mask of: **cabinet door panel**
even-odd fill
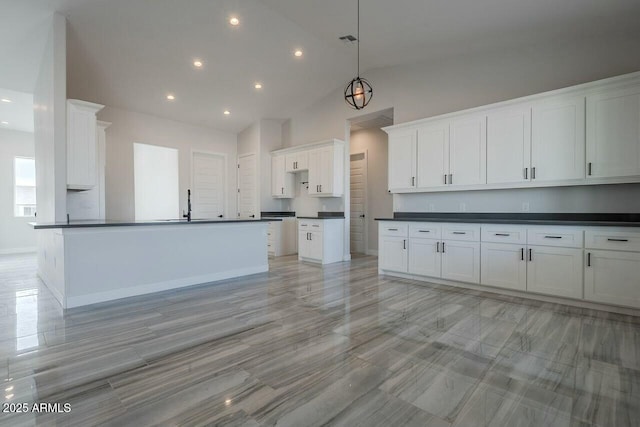
[[[309,167],[308,178],[308,192],[310,195],[314,194],[318,194],[322,178],[321,164],[320,159],[321,159],[320,150],[311,150],[308,155],[308,163]]]
[[[308,259],[309,255],[309,247],[308,232],[305,230],[300,230],[298,233],[298,254],[299,258],[303,257]]]
[[[526,291],[527,267],[527,263],[524,256],[525,247],[520,245],[493,243],[483,243],[481,251],[481,284],[486,285],[518,290]]]
[[[573,298],[582,298],[583,294],[583,249],[578,249],[535,246],[528,247],[531,252],[527,269],[527,291]]]
[[[449,174],[449,126],[447,122],[436,124],[423,127],[418,130],[417,149],[417,186],[422,188],[429,187],[436,187],[445,186],[445,174]]]
[[[447,241],[442,242],[442,278],[452,280],[471,283],[480,283],[480,244],[471,242]]]
[[[308,255],[309,258],[317,260],[323,260],[323,232],[311,232],[310,235]]]
[[[286,172],[296,172],[296,167],[297,155],[298,154],[295,153],[291,154],[287,154],[285,157],[285,168]]]
[[[333,153],[334,155],[333,147],[328,147],[320,150],[320,171],[321,175],[320,184],[320,193],[327,193],[329,194],[333,192],[333,178],[334,170]]]
[[[489,114],[487,120],[487,180],[488,184],[511,183],[527,182],[531,175],[529,170],[530,166],[531,144],[531,108],[516,108],[506,111],[502,111]],[[525,167],[527,170],[525,179]]]
[[[408,272],[407,259],[407,238],[401,237],[382,236],[380,239],[380,246],[379,269],[401,272]]]
[[[450,164],[450,179],[449,183],[452,185],[465,185],[486,184],[486,116],[480,116],[452,122],[451,128],[449,152]]]
[[[587,97],[587,162],[591,164],[589,177],[613,177],[636,176],[640,175],[640,87],[635,87],[630,89],[611,91]]]
[[[585,269],[585,300],[633,307],[640,308],[640,253],[608,251],[588,251],[587,256],[587,265]]]
[[[284,162],[283,164],[284,156],[273,156],[272,159],[272,168],[271,172],[272,188],[272,197],[280,197],[283,195],[284,179]]]
[[[585,96],[575,98],[561,99],[556,99],[534,106],[532,110],[532,180],[537,181],[547,181],[581,179],[585,177]]]
[[[415,187],[416,165],[416,140],[417,130],[411,130],[409,131],[389,133],[389,190],[393,192],[394,190],[411,188]]]
[[[441,255],[438,249],[440,245],[440,241],[431,239],[412,238],[409,242],[409,273],[414,274],[433,277],[441,277]]]

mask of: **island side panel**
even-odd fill
[[[184,287],[268,271],[267,240],[267,222],[255,223],[185,225],[171,226],[117,227],[102,228],[64,229],[66,292],[66,308],[70,308],[128,297]]]

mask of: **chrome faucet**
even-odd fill
[[[191,192],[189,188],[188,191],[188,206],[187,213],[185,214],[183,209],[183,216],[185,219],[186,217],[188,222],[191,222],[191,215],[192,211],[191,200]]]

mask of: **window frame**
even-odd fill
[[[14,218],[36,218],[37,200],[36,198],[36,205],[34,205],[34,215],[18,215],[18,206],[22,206],[23,207],[32,205],[18,205],[17,201],[17,181],[16,183],[17,161],[18,159],[31,160],[34,162],[34,174],[35,172],[35,157],[21,156],[13,156],[13,214]],[[36,188],[36,185],[33,187]]]

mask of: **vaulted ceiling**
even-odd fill
[[[355,45],[343,43],[337,39],[344,34],[356,34],[356,0],[182,0],[0,0],[3,11],[0,17],[0,87],[24,91],[32,90],[46,32],[43,27],[47,14],[57,10],[68,18],[68,95],[72,97],[234,132],[261,118],[285,118],[308,106],[351,79],[355,71]],[[361,70],[366,70],[477,52],[555,42],[560,40],[615,35],[637,35],[640,31],[640,0],[448,0],[361,0]],[[235,27],[228,23],[231,16],[237,16],[241,23]],[[195,58],[201,59],[204,65],[200,70],[192,66]],[[294,57],[293,50],[303,49],[302,57]],[[253,87],[257,81],[264,85],[259,91]],[[165,98],[170,92],[176,99],[170,102]]]

